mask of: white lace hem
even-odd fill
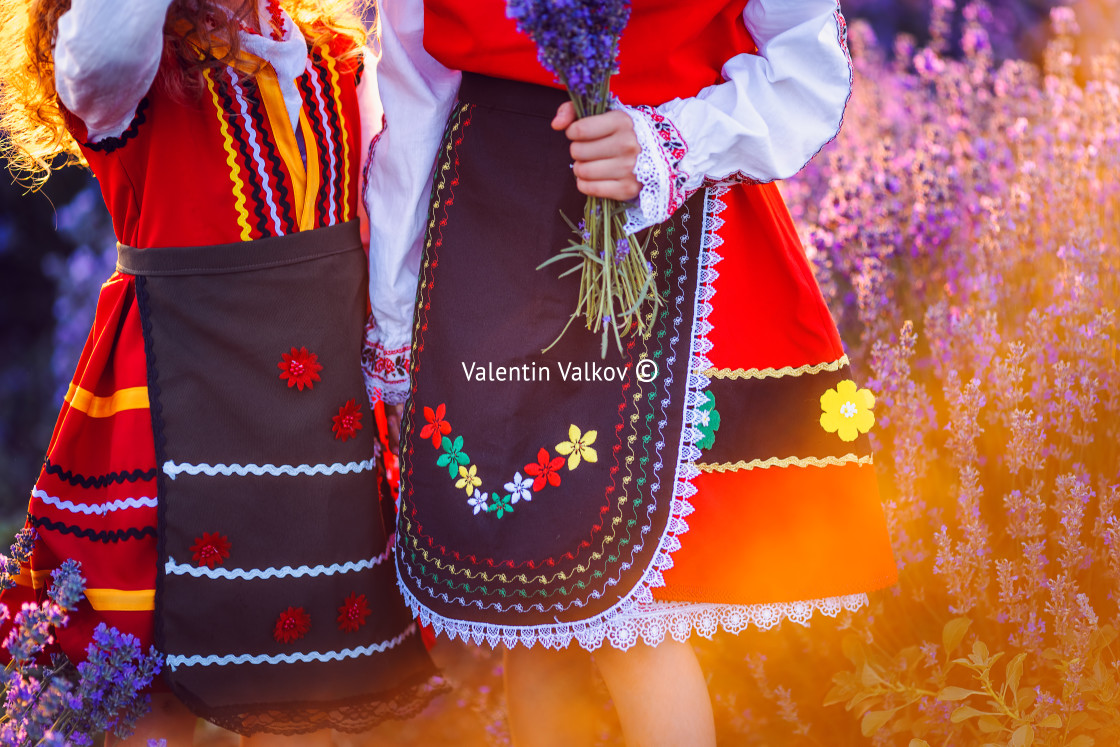
[[[687,642],[694,633],[710,640],[719,629],[735,635],[752,625],[761,630],[770,630],[785,620],[807,626],[816,612],[834,618],[843,610],[854,612],[868,604],[867,593],[862,593],[796,602],[743,605],[651,601],[643,603],[622,603],[619,607],[596,618],[578,622],[552,625],[512,626],[466,621],[441,616],[421,604],[402,582],[400,588],[414,615],[438,635],[442,634],[478,645],[513,647],[519,645],[530,647],[538,645],[551,649],[564,649],[574,641],[590,652],[607,643],[620,650],[626,650],[640,641],[654,647],[669,637],[678,642]]]

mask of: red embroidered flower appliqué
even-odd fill
[[[305,636],[311,627],[311,618],[302,607],[290,607],[281,613],[275,624],[273,634],[276,641],[283,643],[291,643]]]
[[[281,371],[279,378],[287,381],[288,387],[296,386],[300,392],[306,387],[313,390],[313,382],[320,380],[319,371],[323,369],[322,365],[317,362],[317,354],[309,353],[306,347],[297,348],[292,347],[291,352],[282,355],[282,360],[277,364]]]
[[[540,491],[546,483],[555,487],[560,485],[561,479],[558,470],[562,468],[565,463],[565,459],[562,455],[549,460],[549,453],[545,448],[541,448],[538,454],[538,463],[527,464],[524,468],[527,474],[534,477],[533,490]]]
[[[230,554],[231,544],[227,537],[219,533],[204,532],[201,537],[196,537],[194,543],[190,548],[194,562],[200,566],[204,565],[211,568],[221,565]]]
[[[355,437],[357,431],[362,429],[361,419],[362,415],[361,409],[352,398],[344,405],[340,407],[337,415],[333,416],[333,424],[332,429],[335,434],[335,438],[342,441]]]
[[[338,616],[337,621],[339,629],[345,632],[355,632],[365,623],[366,619],[371,613],[365,595],[352,593],[344,600],[343,605],[338,608]]]
[[[428,423],[421,429],[420,436],[423,440],[430,438],[435,448],[440,448],[443,436],[451,433],[451,425],[444,419],[445,415],[445,404],[440,403],[434,411],[429,407],[425,406],[423,409],[424,416]]]

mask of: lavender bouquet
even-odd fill
[[[626,216],[624,206],[615,200],[588,196],[582,220],[577,225],[566,219],[578,238],[537,269],[568,258],[578,263],[560,276],[582,270],[579,298],[575,310],[560,334],[560,338],[576,318],[584,316],[587,328],[602,335],[601,355],[605,357],[611,336],[621,352],[623,335],[647,332],[661,303],[651,265],[645,257],[646,244],[625,230]],[[540,61],[568,91],[578,118],[605,113],[611,108],[610,78],[617,68],[619,38],[630,17],[629,0],[507,0],[507,15],[516,21],[519,30],[534,39]]]

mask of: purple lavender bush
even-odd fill
[[[1120,356],[1116,306],[1120,291],[1120,46],[1115,41],[1094,59],[1077,59],[1078,24],[1070,8],[1051,12],[1053,35],[1040,68],[1015,59],[996,64],[987,32],[990,11],[981,2],[964,5],[959,59],[946,55],[953,2],[934,2],[930,44],[919,49],[904,35],[896,39],[893,62],[879,49],[867,25],[853,24],[851,38],[856,66],[855,90],[839,139],[785,190],[824,289],[877,398],[876,463],[901,577],[897,587],[872,595],[872,608],[805,631],[789,626],[775,637],[742,637],[719,650],[739,652],[734,665],[713,660],[713,685],[723,727],[740,733],[744,744],[910,745],[1111,745],[1120,743],[1120,679],[1115,650],[1120,578]]]
[[[26,747],[32,745],[92,745],[95,734],[110,732],[123,739],[132,734],[137,719],[149,709],[149,695],[142,694],[159,671],[161,660],[154,648],[144,655],[136,638],[99,624],[87,652],[87,660],[75,667],[63,656],[53,655],[49,664],[40,664],[45,649],[53,642],[54,631],[64,626],[83,597],[85,586],[78,561],[67,560],[51,573],[52,583],[46,601],[25,603],[15,615],[11,629],[3,644],[10,658],[0,684],[5,706],[0,722],[0,744],[4,747]],[[0,555],[0,588],[12,588],[23,564],[27,563],[36,538],[34,530],[25,528],[18,533],[7,558]],[[0,605],[0,624],[6,623],[11,614],[6,605]]]

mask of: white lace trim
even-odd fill
[[[366,391],[372,408],[379,400],[387,405],[404,404],[410,392],[411,345],[409,340],[405,339],[395,346],[386,345],[380,329],[370,314],[367,320],[361,355],[361,367]]]
[[[621,105],[617,107],[630,116],[641,149],[637,157],[633,173],[642,186],[638,198],[626,206],[627,222],[624,228],[629,233],[634,233],[667,220],[670,216],[670,199],[672,176],[669,162],[662,151],[660,143],[651,123],[642,110]]]
[[[718,215],[727,207],[720,198],[728,188],[714,188],[707,191],[703,221],[703,233],[688,371],[689,378],[684,408],[684,418],[670,515],[656,551],[640,582],[615,606],[591,618],[576,622],[528,626],[497,625],[443,617],[420,602],[404,581],[402,573],[409,566],[397,562],[399,589],[415,615],[438,634],[492,646],[541,645],[547,648],[565,648],[574,640],[587,650],[594,650],[607,641],[615,648],[626,650],[640,639],[648,645],[658,645],[667,635],[684,643],[694,632],[709,638],[719,629],[736,634],[752,624],[765,631],[783,620],[806,624],[815,611],[833,617],[844,609],[853,611],[868,603],[864,593],[802,601],[746,605],[655,601],[652,589],[665,586],[663,571],[673,567],[672,553],[681,548],[679,536],[689,531],[685,518],[694,511],[688,499],[697,492],[692,481],[701,473],[695,464],[701,454],[695,444],[702,436],[694,425],[701,416],[697,409],[707,401],[708,378],[701,372],[713,368],[707,356],[712,347],[710,340],[713,282],[718,276],[715,266],[722,258],[714,251],[724,242],[717,232],[724,222]],[[475,602],[480,609],[493,606]],[[412,580],[423,588],[423,583],[413,576]],[[519,604],[510,608],[525,611]],[[532,608],[544,611],[539,604]]]

